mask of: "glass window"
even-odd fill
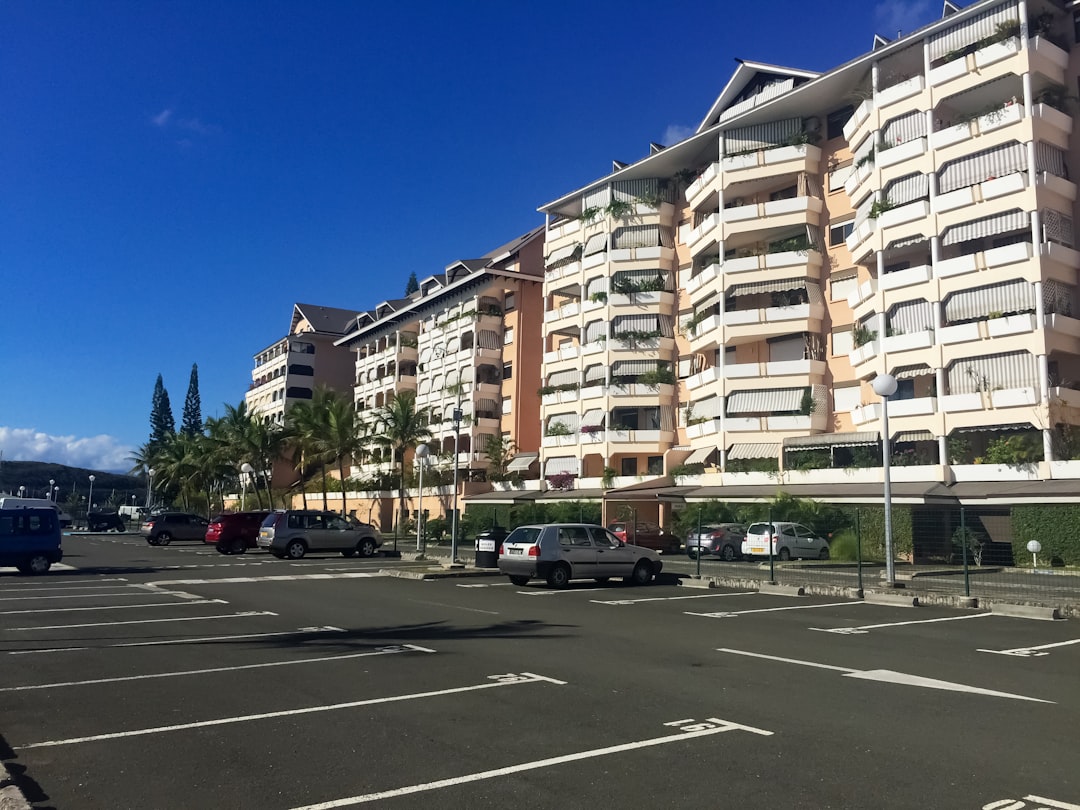
[[[511,292],[505,293],[503,312],[508,312],[512,311],[515,307],[515,293]]]
[[[508,362],[503,364],[503,370],[502,379],[507,380],[512,379],[513,375],[513,366],[512,362]]]
[[[830,227],[829,234],[829,242],[830,246],[837,246],[844,243],[847,237],[853,232],[855,221],[852,219],[848,221],[836,224]]]
[[[560,541],[560,545],[564,546],[583,547],[592,547],[592,541],[586,528],[584,527],[565,527],[559,529]]]
[[[632,457],[630,458],[623,458],[621,461],[621,475],[626,476],[632,476],[637,474],[637,459]]]
[[[605,529],[592,529],[593,539],[597,545],[604,545],[614,547],[621,544],[619,538],[610,531]]]
[[[326,520],[327,524],[327,528],[334,530],[343,530],[348,528],[349,526],[348,522],[340,516],[335,515],[333,516],[328,516]]]
[[[840,109],[829,113],[827,117],[827,139],[831,139],[843,136],[843,128],[848,121],[853,116],[854,108],[851,104]]]
[[[647,460],[647,470],[649,475],[663,475],[663,456],[649,456]]]

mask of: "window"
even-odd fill
[[[897,390],[889,399],[890,401],[895,400],[904,400],[913,399],[915,396],[913,379],[908,378],[897,380]]]
[[[827,137],[829,140],[843,136],[843,128],[854,113],[854,108],[851,104],[838,110],[829,113],[827,117]]]
[[[502,380],[509,380],[513,378],[513,373],[512,362],[507,362],[503,364]]]
[[[835,224],[830,227],[829,234],[829,242],[830,246],[837,246],[844,243],[848,236],[853,232],[855,221],[852,219],[845,222]]]
[[[832,334],[832,353],[834,356],[841,355],[849,355],[854,349],[853,336],[853,332],[851,328],[835,330]]]
[[[649,456],[647,459],[647,471],[649,475],[663,475],[663,456]]]
[[[833,277],[830,281],[830,296],[832,301],[846,300],[858,287],[858,279],[856,273],[850,273],[839,277]]]
[[[512,413],[512,400],[508,397],[504,397],[501,402],[502,410],[502,414],[506,415]]]
[[[626,476],[633,476],[637,474],[637,459],[632,457],[630,458],[623,458],[621,461],[621,475]]]
[[[504,313],[512,311],[515,307],[515,293],[509,292],[505,294],[503,307]]]
[[[510,328],[505,329],[504,333],[503,340],[504,345],[510,345],[513,343],[514,335],[514,330],[511,326]]]

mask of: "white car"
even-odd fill
[[[611,577],[617,576],[638,585],[648,585],[664,566],[655,550],[627,544],[602,526],[589,524],[546,524],[516,527],[501,544],[498,565],[500,572],[507,575],[513,584],[521,586],[533,578],[544,579],[551,588],[565,588],[571,579],[591,578],[604,583]]]
[[[827,540],[802,524],[790,522],[757,522],[749,526],[742,544],[742,552],[745,557],[766,556],[770,555],[770,540],[773,556],[783,561],[796,558],[829,560],[829,546]]]

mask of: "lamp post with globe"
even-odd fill
[[[891,448],[888,412],[888,399],[897,392],[898,382],[891,374],[878,374],[871,383],[874,392],[882,398],[882,452],[884,491],[884,535],[886,566],[886,585],[892,588],[895,584],[895,570],[893,557],[891,477]]]
[[[245,511],[246,497],[246,491],[249,479],[254,471],[254,467],[249,462],[244,462],[241,466],[241,484],[242,490],[241,507],[241,511]]]
[[[89,525],[89,514],[93,509],[93,490],[94,482],[96,479],[95,475],[91,474],[88,476],[90,485],[89,490],[89,495],[87,505],[87,513],[88,527]]]
[[[423,475],[428,456],[430,452],[428,445],[423,443],[416,446],[414,453],[419,466],[419,490],[418,505],[416,551],[418,552],[418,559],[422,559],[424,555],[423,530]]]
[[[153,482],[155,471],[152,467],[147,470],[148,485],[147,483],[146,510],[149,513],[152,500]]]
[[[52,500],[53,498],[52,494],[55,484],[55,479],[49,479],[49,488],[46,495],[47,499]]]

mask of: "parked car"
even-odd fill
[[[93,532],[102,532],[112,530],[119,532],[125,532],[127,527],[126,522],[120,514],[116,512],[90,512],[87,516],[88,531]]]
[[[68,528],[72,526],[73,520],[72,516],[62,509],[60,505],[48,499],[40,498],[26,498],[10,496],[0,496],[0,509],[29,508],[50,508],[57,512],[61,528]]]
[[[208,521],[201,516],[180,512],[160,512],[151,515],[144,520],[140,527],[140,532],[151,546],[167,545],[174,540],[192,540],[203,541],[205,537]]]
[[[639,521],[635,524],[627,521],[617,521],[609,524],[607,528],[621,540],[627,543],[642,547],[653,549],[661,553],[678,553],[683,545],[678,537],[668,533],[656,523],[645,521]]]
[[[15,566],[22,574],[41,574],[47,572],[53,563],[60,562],[63,556],[61,546],[62,536],[58,511],[53,508],[20,507],[16,508],[0,508],[0,566]]]
[[[729,523],[702,525],[700,532],[696,529],[688,533],[686,543],[686,549],[688,556],[692,559],[712,555],[718,556],[727,561],[733,561],[742,557],[742,545],[746,535],[746,527],[741,524]]]
[[[511,582],[520,586],[535,578],[544,579],[551,588],[565,588],[572,579],[590,578],[605,583],[610,577],[619,576],[634,584],[643,585],[650,583],[664,566],[655,550],[628,544],[602,526],[589,524],[543,524],[516,527],[500,545],[498,564],[501,573],[508,575]]]
[[[379,531],[369,524],[349,519],[332,512],[316,510],[286,510],[272,513],[265,518],[259,530],[257,541],[259,547],[267,549],[278,558],[300,559],[310,551],[337,551],[346,557],[371,557],[383,542]]]
[[[271,512],[264,510],[221,514],[212,519],[206,529],[204,541],[209,544],[214,544],[218,552],[229,555],[245,553],[248,548],[257,548],[257,539],[262,523]]]
[[[747,530],[745,539],[742,545],[742,553],[748,557],[769,555],[770,539],[772,547],[772,555],[781,560],[788,560],[794,558],[829,559],[829,546],[827,540],[802,524],[787,522],[760,522],[751,524]]]

